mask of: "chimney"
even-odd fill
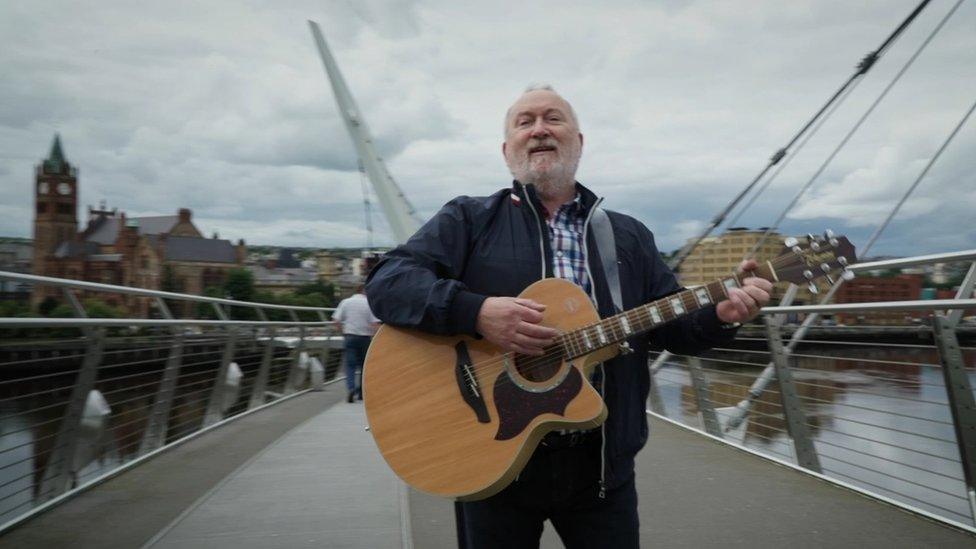
[[[191,221],[192,213],[191,209],[183,208],[178,209],[179,223],[187,223]]]
[[[239,239],[236,247],[235,248],[237,263],[241,265],[245,264],[246,258],[246,245],[244,239]]]

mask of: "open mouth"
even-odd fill
[[[548,145],[539,146],[533,147],[528,150],[530,155],[538,153],[553,152],[557,149],[553,146]]]

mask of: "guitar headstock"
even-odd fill
[[[790,237],[785,240],[786,249],[774,259],[768,262],[765,269],[756,269],[765,271],[760,276],[768,274],[771,281],[787,281],[800,285],[806,284],[812,293],[819,293],[815,281],[824,277],[831,285],[835,282],[832,273],[839,270],[847,281],[853,277],[853,273],[845,267],[857,262],[854,245],[845,236],[837,236],[828,230],[821,236],[807,235],[805,240]]]

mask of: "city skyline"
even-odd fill
[[[139,216],[169,214],[179,205],[193,209],[203,231],[258,245],[324,247],[364,245],[366,236],[357,163],[304,21],[318,19],[394,177],[425,218],[456,194],[489,194],[511,181],[500,155],[502,113],[528,82],[549,82],[577,107],[586,141],[578,179],[607,198],[606,206],[635,216],[653,228],[662,249],[677,249],[735,195],[852,71],[859,58],[880,43],[916,4],[907,2],[754,4],[751,11],[718,4],[672,2],[651,6],[623,2],[565,10],[554,4],[520,8],[519,15],[435,2],[377,2],[322,5],[300,2],[283,9],[253,5],[188,9],[183,17],[163,8],[103,5],[85,10],[65,4],[1,8],[5,40],[0,66],[20,77],[0,83],[0,236],[30,237],[32,169],[45,156],[55,132],[61,134],[67,158],[80,169],[81,205],[106,202]],[[976,23],[976,8],[965,3],[830,167],[781,229],[785,234],[832,229],[863,241],[917,175],[973,99],[964,95],[976,85],[976,39],[965,31]],[[971,124],[964,128],[871,254],[907,255],[976,247],[976,231],[966,224],[976,206],[976,183],[966,154],[976,140]],[[754,227],[768,225],[953,4],[934,1],[739,224]],[[377,246],[391,243],[384,219],[374,207]]]

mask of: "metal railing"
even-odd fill
[[[762,309],[763,329],[745,330],[731,347],[710,350],[699,357],[660,353],[650,364],[652,383],[647,412],[751,452],[767,457],[934,519],[976,533],[976,409],[972,387],[976,377],[976,348],[959,343],[976,341],[976,327],[961,322],[964,309],[976,309],[973,288],[976,277],[976,250],[853,265],[851,270],[866,271],[944,262],[967,262],[970,267],[953,299],[788,306],[796,291],[787,292],[784,305]],[[922,325],[868,329],[863,326],[816,326],[818,315],[852,312],[919,311],[929,313]],[[785,319],[807,314],[802,324],[787,326]]]
[[[343,346],[327,315],[334,309],[248,302],[14,273],[0,272],[0,278],[60,289],[75,318],[0,318],[0,532],[51,506],[166,449],[229,421],[337,379]],[[158,318],[90,318],[77,292],[98,296],[127,295],[153,300]],[[207,304],[218,319],[175,318],[169,307],[173,304]],[[288,320],[268,320],[271,313],[287,314]],[[231,319],[250,316],[249,320]]]

